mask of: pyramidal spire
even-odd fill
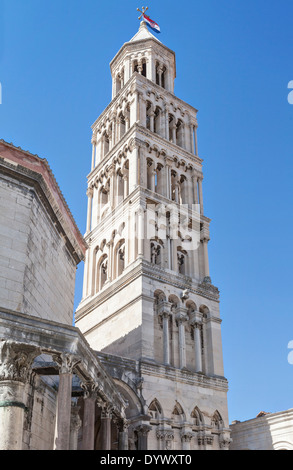
[[[143,20],[142,19],[138,32],[133,37],[130,41],[130,42],[134,42],[137,41],[151,38],[156,40],[159,42],[160,42],[149,30],[145,21]]]

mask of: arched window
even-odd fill
[[[119,134],[119,138],[121,139],[125,133],[126,131],[126,122],[125,117],[122,111],[121,111],[118,116]]]
[[[162,241],[163,240],[151,240],[151,263],[156,265],[158,266],[162,266],[162,261],[163,249],[164,245]]]
[[[152,416],[151,417],[151,421],[157,421],[163,418],[163,413],[162,408],[160,404],[157,399],[154,399],[150,405],[148,409],[148,415]]]
[[[186,251],[179,248],[178,247],[177,251],[178,272],[183,275],[188,275],[187,257],[187,253]]]
[[[203,416],[201,412],[198,407],[195,407],[191,414],[191,416],[193,419],[193,425],[199,427],[203,425],[204,423]]]
[[[159,135],[161,135],[161,110],[158,106],[155,108],[154,115],[154,132],[158,134]]]
[[[181,406],[177,401],[172,413],[171,418],[173,422],[172,424],[174,425],[175,424],[179,425],[184,423],[186,421],[185,418],[185,414],[182,407]]]
[[[125,241],[123,238],[117,245],[115,252],[115,256],[116,266],[115,273],[116,277],[120,276],[124,270],[125,266]]]
[[[176,125],[176,144],[181,147],[184,147],[184,125],[183,123],[179,118]]]
[[[164,88],[167,88],[167,70],[166,66],[163,65],[158,62],[156,64],[156,84]]]
[[[99,292],[103,287],[108,278],[108,258],[106,254],[104,254],[99,260],[97,265],[97,269],[96,288],[96,292]]]

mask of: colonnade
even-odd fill
[[[161,319],[163,332],[163,361],[166,366],[171,366],[170,353],[170,319],[174,318],[178,326],[178,339],[179,361],[179,368],[182,369],[186,368],[187,363],[186,356],[186,333],[185,324],[189,324],[193,332],[194,346],[194,372],[199,373],[203,372],[203,352],[202,335],[203,323],[202,316],[198,313],[189,313],[188,309],[182,306],[178,307],[174,310],[174,305],[171,303],[166,301],[162,301],[158,304],[157,313]]]
[[[53,449],[47,450],[78,450],[78,435],[82,427],[82,442],[80,446],[82,450],[94,450],[95,444],[95,413],[96,403],[101,409],[101,435],[103,436],[102,449],[111,450],[111,422],[114,421],[119,431],[119,449],[128,450],[128,423],[124,415],[119,415],[117,403],[109,401],[103,392],[103,383],[85,379],[81,384],[81,391],[80,395],[83,399],[83,417],[80,417],[79,408],[76,404],[76,399],[72,399],[72,386],[75,369],[80,360],[75,354],[63,353],[57,354],[52,353],[52,357],[56,364],[57,370],[54,374],[58,379],[58,390],[56,400],[55,432]],[[34,360],[42,353],[39,348],[4,340],[0,346],[0,425],[1,429],[0,438],[0,450],[22,450],[26,415],[33,415],[33,410],[29,409],[28,389],[34,387],[34,380],[38,372],[33,366]]]

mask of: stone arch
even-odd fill
[[[191,414],[191,418],[193,419],[193,425],[199,427],[204,425],[204,418],[203,414],[197,406],[196,405]]]
[[[148,415],[151,416],[151,421],[154,420],[158,421],[163,418],[164,418],[163,410],[161,405],[157,399],[155,399],[157,398],[153,399],[148,408]]]
[[[218,410],[216,410],[213,415],[211,421],[212,428],[215,429],[219,430],[223,428],[224,427],[224,423],[222,418],[221,415]]]
[[[113,259],[114,265],[114,278],[115,278],[121,275],[125,268],[125,239],[120,239],[117,243],[114,249],[114,261]]]
[[[175,405],[171,414],[172,424],[183,425],[186,420],[186,416],[184,411],[182,407],[179,402],[176,401]]]
[[[102,254],[98,260],[97,262],[96,269],[96,282],[95,289],[96,293],[100,291],[103,287],[108,278],[108,255],[106,254]]]
[[[189,314],[193,313],[197,311],[197,307],[195,302],[192,300],[190,299],[186,301],[186,307],[188,311]]]
[[[209,308],[205,305],[202,304],[199,308],[199,312],[202,313],[204,318],[208,317],[207,316],[210,312]]]
[[[150,247],[151,257],[150,262],[158,266],[162,266],[162,262],[163,260],[162,258],[163,254],[164,244],[162,240],[157,237],[156,237],[150,240]]]
[[[171,294],[170,296],[169,294],[168,302],[172,304],[171,310],[175,310],[178,306],[180,304],[180,300],[175,294]]]

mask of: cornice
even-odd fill
[[[228,390],[228,383],[226,377],[214,377],[201,374],[190,371],[186,369],[183,370],[168,366],[168,367],[161,364],[157,364],[153,362],[148,362],[145,360],[141,360],[141,376],[145,375],[150,376],[157,377],[161,380],[170,380],[173,382],[187,384],[194,386],[222,391],[226,393]]]
[[[34,188],[36,193],[51,219],[53,224],[61,235],[66,241],[66,246],[77,264],[84,259],[84,256],[87,245],[84,239],[76,225],[70,212],[68,212],[71,223],[74,223],[74,232],[64,216],[64,213],[55,198],[42,173],[28,168],[20,163],[17,164],[2,156],[0,156],[0,173],[17,181]],[[65,211],[69,210],[66,204]]]

